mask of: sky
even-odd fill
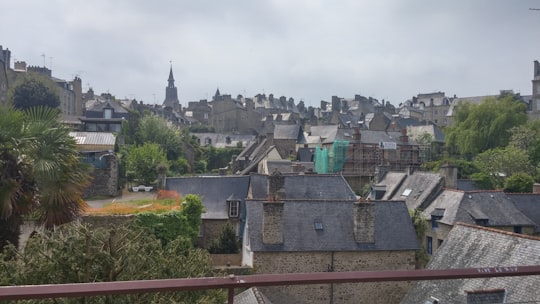
[[[467,97],[498,94],[500,90],[511,90],[522,95],[532,95],[533,62],[540,59],[540,9],[540,0],[294,0],[167,0],[163,1],[131,0],[13,0],[3,2],[0,11],[0,45],[12,51],[12,61],[24,61],[29,65],[45,66],[51,69],[54,77],[68,80],[81,76],[84,91],[91,87],[97,94],[108,92],[117,97],[141,100],[148,104],[163,104],[170,66],[172,66],[180,102],[185,107],[189,101],[211,99],[217,88],[223,94],[251,96],[261,93],[303,100],[306,106],[319,106],[321,100],[330,101],[332,96],[352,98],[357,94],[391,102],[395,106],[421,93],[445,92],[447,96]]]

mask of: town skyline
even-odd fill
[[[447,96],[465,97],[498,94],[500,90],[511,90],[522,95],[530,95],[534,61],[539,59],[540,42],[536,39],[540,25],[540,12],[530,9],[540,5],[534,0],[511,3],[503,1],[465,1],[432,3],[424,0],[416,0],[405,4],[392,0],[375,3],[360,1],[340,1],[329,3],[307,1],[291,3],[279,1],[241,2],[232,4],[175,2],[162,2],[158,5],[126,1],[111,3],[100,1],[90,3],[53,1],[45,3],[26,0],[6,4],[0,15],[0,25],[6,30],[1,44],[12,51],[12,61],[25,61],[28,65],[45,66],[51,69],[54,77],[69,80],[76,76],[82,77],[84,92],[91,86],[96,93],[109,92],[117,97],[141,100],[148,104],[163,104],[170,65],[172,65],[180,103],[212,98],[217,88],[223,94],[252,96],[261,93],[292,97],[298,104],[302,99],[307,106],[318,106],[321,100],[329,101],[333,95],[349,98],[357,94],[391,102],[395,106],[420,93],[445,92]],[[23,27],[15,26],[22,16],[30,21]]]

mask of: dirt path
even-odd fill
[[[135,200],[148,199],[152,199],[156,197],[156,192],[150,191],[152,192],[134,192],[124,191],[121,196],[113,197],[105,199],[99,200],[87,200],[86,203],[92,208],[101,208],[105,204],[113,202],[122,202]]]

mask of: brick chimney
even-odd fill
[[[409,142],[409,138],[407,134],[407,130],[406,128],[402,128],[401,131],[400,141],[403,143],[407,143]]]
[[[358,243],[375,243],[375,204],[368,201],[354,202],[353,205],[354,234],[355,241]]]
[[[283,244],[283,220],[284,202],[263,202],[263,208],[262,239],[264,244]]]

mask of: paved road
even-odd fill
[[[113,202],[113,201],[118,202],[122,202],[136,200],[144,199],[155,198],[156,192],[150,191],[152,192],[132,192],[124,191],[120,196],[99,200],[90,200],[85,202],[92,208],[101,208],[105,204]]]

